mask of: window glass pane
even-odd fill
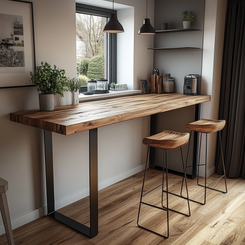
[[[103,31],[106,19],[102,17],[91,15],[76,13],[76,48],[77,68],[78,76],[83,82],[82,86],[87,86],[87,81],[93,79],[106,78],[105,68],[106,64],[105,58],[106,56],[105,52],[106,40],[106,35]]]

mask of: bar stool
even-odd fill
[[[199,186],[204,187],[204,200],[205,201],[201,202],[191,199],[189,200],[203,205],[207,204],[206,203],[206,195],[207,189],[209,189],[223,193],[227,193],[227,189],[226,176],[224,161],[222,146],[221,141],[221,131],[224,127],[227,121],[223,120],[222,120],[200,119],[200,120],[193,122],[187,124],[185,128],[191,131],[191,133],[190,138],[191,136],[193,131],[200,133],[200,140],[199,153],[197,165],[198,169],[197,184]],[[220,144],[221,154],[223,169],[223,175],[219,178],[207,186],[207,148],[208,134],[213,133],[218,131],[219,140]],[[200,156],[201,148],[202,134],[205,133],[206,135],[206,141],[205,158],[205,162],[204,164],[200,164]],[[223,191],[213,188],[209,187],[218,181],[223,178],[224,178],[225,182],[225,191]],[[200,184],[199,181],[199,167],[201,166],[205,166],[205,168],[204,185]],[[193,166],[186,166],[186,168],[191,167]],[[183,187],[183,183],[182,181],[182,185]],[[187,157],[188,159],[188,154]]]
[[[190,209],[187,184],[185,168],[183,159],[182,148],[184,144],[188,143],[189,137],[189,133],[181,133],[172,131],[164,130],[164,131],[155,135],[144,138],[142,143],[149,146],[148,147],[147,155],[146,159],[145,168],[142,186],[140,201],[139,205],[137,221],[137,225],[142,228],[149,231],[161,236],[165,238],[169,238],[169,210],[177,213],[182,214],[188,217],[190,216]],[[184,175],[187,198],[181,195],[183,194],[179,195],[168,191],[168,150],[174,149],[180,146],[180,150]],[[147,169],[147,160],[149,156],[150,147],[154,147],[162,149],[164,157],[163,158],[162,184],[161,184],[149,191],[143,194]],[[167,212],[167,232],[166,236],[145,227],[139,224],[139,220],[141,208],[141,204],[144,204],[157,209],[163,210]],[[188,214],[174,210],[169,208],[169,203],[168,193],[187,200],[188,210]],[[142,201],[143,196],[148,194],[162,185],[161,196],[161,207]],[[166,170],[166,190],[164,190],[164,167]],[[166,208],[163,204],[163,193],[166,193]]]
[[[14,239],[12,230],[10,217],[8,205],[7,200],[6,192],[8,188],[8,182],[5,180],[1,178],[0,179],[0,208],[2,216],[5,229],[8,243],[10,245],[14,245]]]

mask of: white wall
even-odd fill
[[[135,32],[134,25],[131,24],[134,23],[134,8],[130,7],[125,9],[119,10],[117,11],[118,15],[118,18],[123,26],[125,31],[119,35],[117,37],[118,48],[117,51],[117,63],[118,67],[117,72],[117,83],[120,84],[124,84],[126,83],[128,85],[128,89],[134,89],[134,36]]]
[[[201,111],[200,118],[214,119],[218,119],[219,99],[222,63],[223,45],[225,22],[226,8],[227,0],[206,0],[206,1],[204,33],[203,54],[202,81],[202,93],[211,95],[211,101],[205,103],[201,105]],[[208,142],[208,175],[214,174],[215,166],[216,136],[217,134],[210,134]],[[203,136],[202,148],[202,152],[204,153],[205,141]],[[201,162],[204,163],[205,159],[203,154],[201,154]]]
[[[14,89],[0,89],[0,176],[9,182],[9,189],[7,193],[13,228],[18,227],[45,214],[46,197],[45,186],[43,144],[43,134],[42,130],[11,122],[9,118],[9,113],[18,111],[38,108],[38,97],[36,88],[18,88]],[[37,66],[44,60],[66,70],[67,76],[72,77],[76,75],[75,20],[75,1],[69,0],[33,0],[34,12],[36,55]],[[149,134],[149,118],[147,117],[100,128],[98,132],[99,142],[99,189],[103,188],[141,170],[145,159],[145,147],[141,145],[142,138]],[[58,208],[68,204],[87,195],[88,191],[88,131],[76,135],[64,136],[53,133],[54,153],[55,191]],[[153,42],[153,38],[140,37],[135,30],[133,49],[133,60],[134,64],[133,75],[133,87],[138,89],[139,77],[148,75],[152,71],[153,57],[147,50],[149,42]],[[145,7],[141,0],[120,0],[120,2],[134,7],[135,15],[134,30],[140,28],[144,17]],[[71,95],[67,92],[64,98],[56,96],[56,105],[71,104]],[[0,235],[5,231],[0,219]],[[149,14],[153,15],[153,9],[151,5]]]
[[[148,35],[138,35],[138,31],[143,24],[143,20],[144,20],[146,12],[146,2],[141,0],[131,1],[133,0],[118,0],[115,2],[134,7],[134,17],[135,15],[134,23],[131,23],[131,25],[134,29],[134,44],[133,48],[134,52],[133,63],[133,80],[132,89],[140,89],[140,79],[150,79],[150,75],[152,74],[153,66],[153,53],[146,48],[152,47],[154,42],[154,36]],[[154,0],[148,0],[148,18],[150,18],[152,24],[154,27]],[[122,12],[122,17],[124,17],[128,13],[124,12],[124,16]],[[126,68],[121,74],[127,72]],[[123,10],[119,10],[119,17],[122,11]],[[128,48],[125,44],[124,47],[126,49]],[[118,36],[120,43],[120,36]]]

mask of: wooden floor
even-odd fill
[[[180,245],[184,244],[195,245],[215,245],[217,244],[228,245],[234,244],[239,245],[245,244],[245,179],[228,179],[228,193],[224,194],[210,190],[207,191],[207,205],[202,205],[191,202],[191,217],[187,217],[170,211],[170,236],[168,240],[140,228],[136,224],[139,200],[143,174],[142,172],[100,191],[99,194],[99,233],[95,238],[91,239],[78,233],[48,217],[43,217],[28,224],[14,230],[15,243],[23,245],[54,245],[58,244],[67,245],[124,245],[131,244],[148,245],[169,244]],[[142,217],[140,221],[146,226],[163,233],[166,231],[166,212],[148,207],[142,207]],[[70,216],[81,222],[89,224],[88,205],[88,197],[60,210],[60,212]],[[161,182],[161,172],[149,169],[146,185],[147,190]],[[187,213],[186,200],[171,196],[170,199],[170,208],[174,208]],[[196,180],[188,180],[189,192],[191,198],[201,198],[202,190],[194,185]],[[181,182],[181,177],[170,174],[169,187],[172,192],[178,192]],[[160,204],[160,187],[144,198],[153,203]],[[5,234],[0,237],[0,245],[7,244]],[[223,188],[223,179],[216,187]],[[216,176],[214,175],[209,178],[209,182],[213,180]]]

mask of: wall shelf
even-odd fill
[[[148,50],[187,50],[188,49],[201,50],[201,48],[195,47],[161,47],[157,48],[148,48]]]
[[[200,29],[195,29],[189,28],[191,29],[174,29],[160,30],[156,30],[155,33],[158,34],[166,33],[181,32],[185,32],[196,31],[200,31]]]

